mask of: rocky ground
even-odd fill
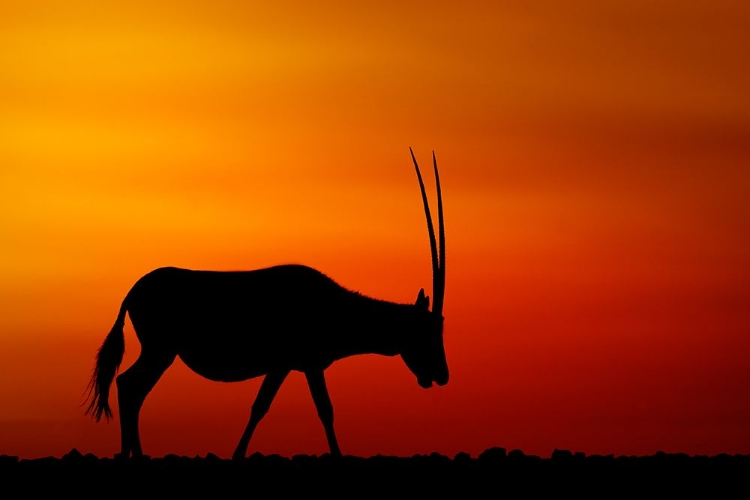
[[[347,456],[337,459],[328,455],[299,455],[291,457],[255,454],[238,462],[212,455],[189,457],[175,455],[126,461],[98,457],[73,450],[64,456],[29,459],[0,455],[0,483],[6,492],[15,491],[14,498],[72,494],[79,498],[119,498],[185,495],[192,498],[247,497],[278,497],[321,496],[348,498],[369,498],[382,495],[399,498],[429,495],[475,497],[521,496],[540,494],[575,494],[603,498],[622,495],[673,496],[679,493],[717,498],[746,497],[750,491],[750,455],[695,456],[661,453],[649,456],[586,455],[558,449],[549,457],[527,455],[520,451],[491,447],[475,458],[463,452],[450,458],[436,453],[409,457],[377,456],[366,458]]]

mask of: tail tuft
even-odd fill
[[[88,405],[85,414],[91,414],[98,423],[103,416],[108,422],[112,417],[112,412],[108,402],[110,387],[122,361],[124,353],[124,323],[127,307],[124,300],[115,323],[97,353],[96,360],[92,376],[87,387],[87,397]]]

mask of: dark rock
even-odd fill
[[[491,463],[501,462],[505,460],[507,456],[505,448],[499,447],[491,447],[480,453],[478,458],[480,462],[484,462]]]
[[[6,455],[0,455],[0,467],[4,467],[17,464],[19,462],[19,458],[18,456]]]
[[[554,449],[551,456],[551,460],[562,461],[569,461],[572,459],[573,455],[571,451],[567,450]]]

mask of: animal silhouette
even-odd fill
[[[442,386],[448,382],[449,374],[443,342],[443,303],[445,284],[445,238],[442,199],[436,159],[432,154],[437,193],[439,231],[437,242],[424,185],[417,161],[410,149],[419,184],[427,222],[432,261],[433,308],[429,308],[430,299],[421,288],[415,302],[404,304],[369,297],[343,287],[318,270],[302,265],[283,265],[247,271],[193,270],[169,267],[155,269],[139,279],[124,298],[114,325],[98,350],[92,376],[88,385],[86,414],[91,414],[96,421],[113,418],[108,401],[110,388],[124,355],[124,321],[127,312],[142,349],[135,362],[116,378],[120,424],[121,449],[116,458],[144,458],[139,433],[139,413],[146,397],[177,356],[194,372],[212,381],[231,382],[265,376],[251,408],[249,420],[232,456],[235,460],[244,458],[254,430],[266,413],[284,380],[292,370],[304,373],[332,456],[342,456],[335,432],[333,407],[327,390],[324,372],[334,361],[354,355],[373,354],[401,357],[422,388],[430,388],[434,382]]]

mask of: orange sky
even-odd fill
[[[51,2],[0,0],[0,455],[59,456],[73,448],[107,457],[119,450],[118,422],[98,423],[83,415],[82,400],[95,354],[129,288],[144,272],[165,265],[210,269],[249,269],[289,261],[316,266],[349,288],[392,301],[413,302],[420,287],[430,288],[429,245],[409,146],[426,168],[435,149],[441,170],[447,229],[446,349],[452,378],[446,387],[421,390],[400,359],[365,355],[340,361],[326,372],[342,452],[354,455],[479,452],[494,445],[547,456],[556,448],[603,454],[650,454],[660,450],[693,454],[750,453],[750,204],[750,56],[750,6],[731,1],[495,2],[272,2]],[[145,453],[231,456],[261,380],[222,385],[199,378],[177,360],[152,392],[142,410],[141,433]],[[288,378],[250,443],[250,452],[321,454],[328,447],[301,373]],[[124,369],[137,357],[138,344],[127,322]],[[435,183],[425,167],[430,195]]]

